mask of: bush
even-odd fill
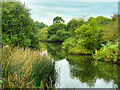
[[[97,51],[97,49],[94,55],[94,58],[98,60],[112,61],[116,62],[118,58],[118,51],[119,47],[118,46],[118,41],[116,44],[112,44],[109,40],[107,43],[108,44],[102,44],[102,48],[101,49]]]

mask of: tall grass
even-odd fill
[[[2,68],[3,74],[2,72],[3,82],[3,88],[36,88],[34,87],[43,88],[53,88],[55,83],[55,72],[54,65],[55,63],[50,59],[46,56],[41,56],[39,51],[37,50],[33,50],[28,48],[14,47],[7,47],[3,46],[2,63]]]

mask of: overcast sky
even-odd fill
[[[30,11],[31,15],[31,18],[35,21],[43,22],[44,23],[48,25],[50,25],[54,22],[52,22],[54,17],[56,16],[60,16],[65,20],[65,24],[66,23],[70,20],[75,17],[81,17],[85,15],[88,15],[88,17],[92,16],[95,17],[101,15],[106,16],[104,17],[108,17],[110,18],[113,14],[114,13],[118,13],[118,1],[120,0],[89,0],[89,3],[88,0],[80,0],[82,1],[78,0],[21,0],[22,4],[23,3],[25,2],[27,6],[28,7],[32,10]]]

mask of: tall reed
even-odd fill
[[[3,88],[32,88],[39,87],[37,88],[48,87],[46,88],[50,87],[53,88],[54,86],[55,81],[52,79],[55,79],[54,62],[52,62],[52,60],[46,56],[42,56],[40,55],[40,51],[36,50],[33,50],[29,48],[13,47],[7,47],[3,46],[2,61],[2,70],[3,84]],[[42,83],[43,82],[45,83]]]

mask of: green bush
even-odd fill
[[[93,55],[95,59],[99,60],[112,61],[116,62],[118,58],[118,51],[119,47],[118,46],[118,41],[116,44],[112,44],[109,40],[106,44],[102,44],[102,48],[99,50],[97,52],[97,49],[94,55]]]

